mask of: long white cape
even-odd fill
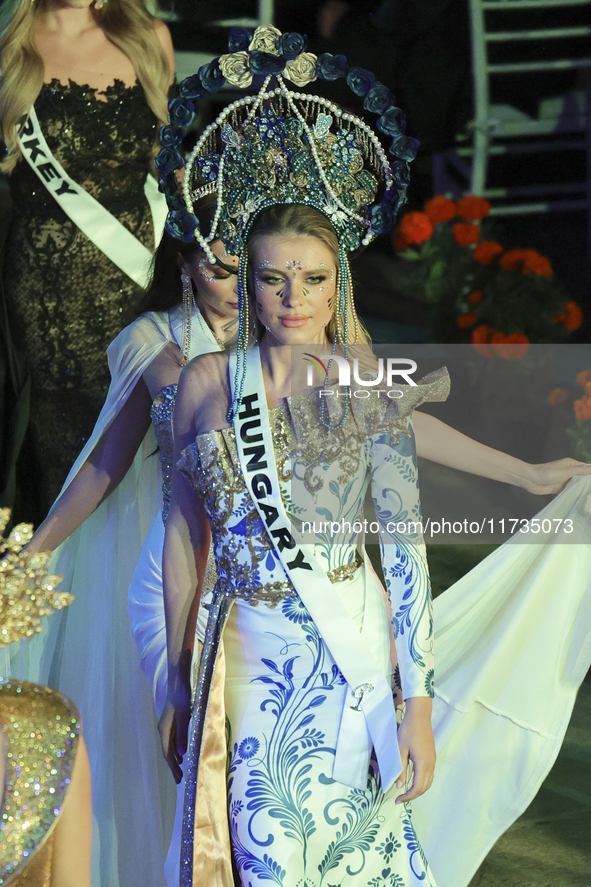
[[[555,760],[563,740],[578,689],[591,663],[591,477],[577,477],[537,516],[557,528],[559,519],[573,519],[573,533],[565,532],[565,522],[549,544],[520,544],[518,533],[436,599],[434,608],[436,677],[433,722],[438,756],[433,787],[413,804],[415,826],[439,887],[465,887],[495,841],[529,805]]]
[[[94,887],[164,887],[163,869],[176,805],[175,785],[161,753],[152,693],[140,669],[138,654],[132,639],[127,611],[127,591],[145,538],[162,504],[161,475],[154,431],[150,428],[125,479],[98,509],[55,551],[49,570],[65,575],[61,588],[74,594],[75,602],[66,610],[47,619],[47,631],[12,651],[12,674],[58,688],[79,705],[91,763],[94,819],[92,883]],[[168,342],[181,342],[181,310],[154,312],[143,315],[123,330],[107,350],[112,383],[92,435],[66,480],[64,489],[70,484],[106,429],[110,426],[147,367]],[[190,356],[219,349],[205,324],[193,323]]]

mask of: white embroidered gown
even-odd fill
[[[273,883],[287,887],[415,887],[436,884],[412,824],[410,804],[394,804],[400,788],[383,792],[375,759],[370,764],[365,791],[334,780],[333,767],[346,690],[345,682],[318,630],[285,573],[246,487],[239,466],[233,429],[201,434],[185,452],[179,465],[203,498],[210,518],[219,576],[209,619],[198,690],[187,780],[189,820],[192,816],[199,751],[194,728],[207,707],[208,675],[222,628],[225,659],[224,701],[229,741],[227,797],[233,858],[244,887]],[[336,541],[321,531],[313,550],[391,683],[397,703],[402,701],[400,682],[405,696],[433,695],[433,627],[430,590],[424,546],[419,535],[386,531],[388,524],[420,520],[416,457],[409,410],[424,400],[445,400],[450,380],[444,370],[425,379],[398,404],[353,399],[344,428],[327,432],[318,421],[318,403],[306,397],[291,398],[287,406],[271,412],[274,446],[287,509],[297,527],[304,521],[355,521],[361,517],[368,484],[382,531],[382,556],[392,611],[399,670],[391,657],[389,608],[374,572],[364,564],[356,537],[349,534]],[[198,884],[192,868],[193,848],[185,846],[181,870],[181,885]],[[214,887],[227,883],[222,875]],[[196,827],[195,848],[201,841]]]

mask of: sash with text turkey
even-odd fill
[[[44,186],[72,221],[111,261],[140,286],[146,285],[152,254],[132,233],[88,192],[71,178],[53,155],[46,142],[34,109],[34,107],[20,124],[18,134],[20,146],[24,157]],[[155,242],[158,242],[166,211],[164,197],[159,194],[154,181],[148,182],[152,177],[148,176],[144,190],[151,207],[154,220]]]

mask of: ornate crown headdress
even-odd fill
[[[238,292],[240,311],[236,397],[230,412],[234,412],[241,395],[248,334],[248,301],[246,297],[247,236],[254,221],[264,209],[280,204],[305,204],[320,210],[330,220],[339,240],[339,290],[337,304],[337,338],[347,346],[350,278],[347,254],[393,227],[409,181],[409,161],[414,158],[419,142],[405,135],[405,119],[390,90],[364,68],[349,68],[345,56],[326,53],[319,57],[306,51],[306,38],[296,33],[282,33],[272,25],[263,25],[254,30],[231,28],[227,53],[205,65],[180,84],[180,97],[169,102],[169,124],[160,129],[161,150],[154,162],[161,174],[159,189],[165,194],[170,212],[165,226],[170,235],[186,242],[196,239],[212,263],[216,260],[209,243],[221,238],[226,251],[240,256]],[[261,90],[230,103],[200,137],[186,163],[178,149],[194,116],[194,102],[221,88],[226,82],[237,88],[249,88],[255,75],[265,76]],[[362,98],[365,109],[378,115],[377,129],[392,138],[390,149],[391,163],[378,137],[366,122],[317,94],[305,94],[288,88],[287,81],[301,88],[318,79],[335,80],[344,76],[353,93]],[[203,195],[216,193],[216,207],[209,232],[201,231],[193,207]],[[174,171],[186,167],[181,196]]]
[[[69,605],[75,598],[69,593],[55,591],[64,577],[55,575],[47,575],[47,565],[52,553],[46,552],[30,554],[22,549],[32,538],[33,529],[31,524],[18,524],[11,532],[6,540],[0,536],[0,647],[42,631],[41,618]],[[10,509],[0,508],[0,533],[2,534],[10,518]]]

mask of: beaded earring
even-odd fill
[[[182,301],[182,321],[181,344],[181,357],[179,362],[182,367],[186,365],[189,357],[191,341],[191,328],[193,311],[195,306],[193,284],[191,277],[185,274],[181,274],[182,290],[183,290]]]
[[[248,259],[248,251],[246,245],[240,254],[239,260],[237,289],[239,310],[239,324],[238,337],[236,345],[236,369],[234,381],[234,392],[233,399],[227,414],[227,421],[232,423],[241,405],[246,372],[249,325],[249,306],[247,281]]]
[[[331,358],[328,363],[327,368],[329,372],[333,357],[336,352],[337,343],[344,344],[344,357],[346,361],[348,354],[348,324],[351,301],[349,296],[352,291],[352,285],[350,269],[347,254],[344,247],[339,243],[339,262],[338,293],[336,313],[336,329],[331,352]],[[348,411],[350,391],[350,387],[346,385],[342,417],[336,424],[332,423],[328,414],[327,397],[322,397],[320,411],[320,421],[323,426],[331,431],[339,430],[344,424]],[[353,318],[355,330],[355,343],[358,338],[358,325],[356,313],[353,308]],[[327,372],[323,387],[327,388],[329,376]]]

